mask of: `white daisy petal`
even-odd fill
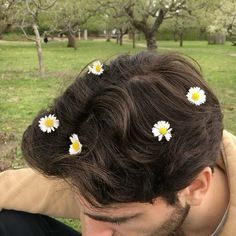
[[[205,95],[205,92],[202,90],[201,91],[200,89],[199,94],[203,96]]]
[[[59,127],[59,121],[56,121],[54,127],[57,128]]]
[[[156,122],[154,125],[154,128],[158,128],[158,124]]]
[[[89,75],[92,71],[94,69],[90,66],[88,66],[89,71],[88,72]]]
[[[167,133],[165,136],[166,140],[169,141],[171,137],[172,137],[170,133]]]
[[[77,154],[77,153],[73,147],[72,146],[71,144],[70,146],[69,153],[72,155]]]
[[[76,134],[72,134],[70,138],[70,139],[72,143],[78,141],[79,139],[78,140],[78,135]]]
[[[157,128],[154,128],[153,127],[152,132],[154,135],[155,136],[159,136],[160,134],[158,129]]]

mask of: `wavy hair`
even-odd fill
[[[28,165],[46,175],[65,179],[81,193],[82,197],[94,206],[99,207],[107,206],[113,203],[144,202],[150,202],[158,196],[163,197],[170,204],[174,204],[177,200],[177,192],[189,185],[203,168],[209,166],[214,170],[216,159],[220,154],[220,144],[222,139],[223,125],[223,116],[218,99],[202,77],[201,71],[196,62],[185,56],[174,53],[159,54],[143,51],[134,55],[121,55],[104,65],[104,71],[102,75],[98,76],[83,71],[65,91],[62,95],[56,98],[51,105],[39,112],[33,121],[24,132],[22,140],[22,153]],[[164,140],[160,141],[152,135],[152,127],[159,120],[168,121],[173,129],[171,141]],[[53,113],[60,121],[60,126],[55,132],[48,134],[42,132],[38,126],[38,122],[41,117]],[[199,106],[190,103],[187,99],[186,95],[190,87],[198,86],[206,92],[206,102]],[[69,138],[72,133],[77,133],[83,146],[81,154],[71,156],[68,152],[70,142]]]

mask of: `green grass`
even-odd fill
[[[15,134],[20,145],[21,136],[23,132],[40,109],[45,107],[52,101],[54,97],[61,93],[64,89],[87,63],[95,59],[104,60],[112,56],[124,53],[133,53],[145,49],[142,45],[146,42],[137,42],[137,48],[133,50],[130,42],[126,42],[123,46],[116,45],[115,42],[91,41],[80,41],[78,44],[78,49],[67,48],[65,42],[51,42],[43,46],[43,57],[47,75],[44,79],[39,77],[37,71],[38,66],[36,50],[34,43],[28,42],[0,41],[0,130],[9,133]],[[226,45],[207,45],[205,41],[197,42],[184,42],[184,47],[180,48],[176,42],[166,41],[162,41],[158,43],[160,52],[169,51],[180,51],[192,57],[198,61],[202,68],[204,76],[219,98],[223,108],[225,128],[236,135],[236,48],[227,43]],[[76,229],[79,229],[79,222],[67,219],[59,219]],[[25,164],[22,163],[20,151],[18,149],[18,157],[14,167],[20,167]]]
[[[47,74],[46,78],[41,78],[37,76],[37,72],[38,64],[36,50],[34,44],[29,42],[0,42],[0,108],[1,112],[0,121],[0,130],[15,133],[19,139],[23,131],[40,108],[46,107],[49,102],[62,91],[65,86],[75,77],[84,66],[92,60],[98,58],[102,60],[121,53],[138,51],[139,49],[133,49],[128,45],[121,47],[112,43],[87,41],[89,42],[79,42],[77,50],[66,47],[66,43],[62,42],[52,42],[43,46],[43,58]]]
[[[51,42],[47,45],[43,44],[43,58],[47,73],[47,78],[38,78],[37,73],[38,64],[36,51],[34,43],[28,42],[23,42],[5,41],[0,43],[0,108],[1,112],[0,121],[0,130],[15,133],[19,140],[23,131],[40,108],[44,107],[58,94],[62,91],[66,84],[68,84],[88,62],[97,58],[104,60],[112,56],[127,52],[133,53],[145,49],[141,46],[133,50],[130,44],[126,44],[122,46],[117,45],[113,42],[97,42],[92,41],[80,41],[78,44],[78,49],[66,48],[66,42]],[[226,45],[207,45],[206,41],[195,42],[184,42],[184,47],[180,48],[177,42],[167,41],[162,41],[158,43],[161,52],[166,51],[179,51],[185,53],[198,61],[202,68],[204,76],[219,98],[222,104],[225,115],[225,128],[230,130],[236,133],[236,98],[235,94],[236,88],[236,66],[235,68],[236,57],[230,55],[236,53],[236,48],[227,43]]]

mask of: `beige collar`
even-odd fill
[[[218,159],[217,161],[217,165],[222,169],[223,169],[227,176],[229,185],[230,193],[230,199],[228,213],[225,224],[222,229],[220,236],[230,236],[235,235],[236,229],[236,223],[235,225],[236,217],[236,137],[228,131],[224,130],[223,133],[223,137],[221,147],[221,155]]]

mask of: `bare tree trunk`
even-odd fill
[[[74,47],[72,48],[76,49],[76,39],[72,32],[68,31],[66,34],[67,38],[68,38],[68,42],[67,47]]]
[[[8,16],[3,13],[3,16],[0,12],[0,38],[2,38],[2,34],[4,33],[8,33],[10,30],[12,26],[12,23],[9,23],[8,20]],[[3,4],[2,2],[1,4]]]
[[[1,22],[0,20],[0,37],[1,37],[3,33],[8,33],[10,30],[12,26],[12,24],[10,23],[6,23],[6,24]]]
[[[123,44],[123,32],[122,28],[120,28],[120,32],[119,45],[122,46]]]
[[[183,32],[180,32],[179,36],[180,40],[180,47],[183,47]]]
[[[206,40],[206,27],[202,27],[204,26],[200,27],[200,39],[202,40]]]
[[[132,32],[133,48],[135,48],[135,31]]]
[[[156,41],[155,32],[146,34],[145,35],[147,45],[147,49],[150,50],[155,50],[157,49],[157,45]]]
[[[106,41],[109,42],[111,41],[111,31],[112,30],[108,29],[106,31]]]
[[[119,37],[120,39],[119,33],[116,33],[116,43],[119,44]]]
[[[88,30],[86,29],[84,29],[84,40],[88,40]]]
[[[178,34],[176,28],[173,32],[173,38],[176,43],[178,40]]]
[[[38,30],[38,26],[35,24],[32,25],[36,38],[36,42],[35,40],[36,44],[37,51],[39,66],[39,72],[41,76],[44,76],[45,74],[45,70],[43,62],[42,53],[41,40],[40,35]]]

